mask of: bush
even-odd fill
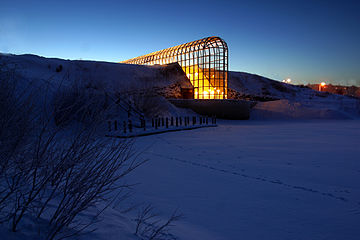
[[[80,218],[80,214],[96,204],[103,203],[107,206],[110,197],[114,195],[114,191],[120,191],[129,187],[124,181],[125,176],[143,163],[137,160],[137,155],[133,150],[131,141],[110,141],[96,138],[94,134],[96,126],[71,125],[67,128],[62,125],[56,126],[53,121],[54,113],[47,113],[43,111],[37,111],[36,104],[32,101],[34,94],[29,90],[22,92],[16,83],[13,71],[1,65],[0,72],[0,157],[0,223],[7,224],[13,232],[21,229],[24,216],[28,216],[33,220],[38,229],[40,238],[49,239],[59,239],[75,235],[83,231],[93,223],[93,218],[89,219]],[[71,110],[82,104],[77,99],[68,105]],[[93,117],[85,110],[80,115],[84,118]],[[45,221],[47,226],[41,226],[36,224]],[[103,210],[101,210],[93,215],[94,219]],[[67,120],[71,120],[70,116]]]
[[[66,125],[71,122],[75,120],[84,124],[88,124],[93,125],[98,123],[104,120],[103,114],[109,106],[106,96],[90,86],[86,87],[79,84],[75,82],[71,86],[67,87],[63,87],[60,91],[60,88],[55,95],[53,103],[54,111],[54,120],[57,126]]]

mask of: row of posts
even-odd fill
[[[163,127],[169,128],[169,126],[174,127],[172,126],[180,127],[178,126],[183,126],[187,127],[192,125],[193,126],[197,124],[197,122],[201,125],[208,125],[211,120],[211,124],[216,124],[216,116],[209,117],[199,116],[200,117],[193,116],[192,119],[189,117],[175,117],[167,118],[169,117],[163,118],[165,117],[159,118],[152,118],[152,127],[156,129]],[[115,119],[112,125],[112,121],[108,121],[108,128],[109,132],[113,130],[117,131],[121,129],[121,122],[116,120]],[[133,130],[133,125],[131,120],[127,120],[129,121],[123,121],[122,124],[122,128],[124,133],[127,133],[127,131],[132,132]],[[145,119],[140,118],[140,128],[142,128],[145,132],[146,130],[146,124]]]
[[[112,121],[108,121],[108,130],[109,132],[113,130],[113,131],[117,131],[121,129],[121,122],[116,120],[115,119],[112,125]],[[129,121],[123,121],[122,124],[122,128],[124,133],[128,132],[127,131],[127,130],[131,133],[133,129],[133,125],[131,120],[127,120]],[[141,121],[141,125],[146,131],[145,120],[141,119],[140,119]],[[144,126],[143,124],[144,122]]]
[[[168,128],[170,126],[174,126],[178,127],[179,126],[183,126],[188,127],[186,126],[196,125],[198,120],[200,125],[210,124],[209,123],[211,119],[211,124],[216,124],[216,117],[214,116],[210,118],[206,116],[207,117],[199,116],[200,117],[192,116],[192,122],[190,117],[175,117],[167,118],[169,117],[163,118],[165,117],[159,118],[152,118],[152,127],[156,129],[160,127],[164,127]]]

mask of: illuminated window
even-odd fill
[[[121,63],[145,65],[164,64],[175,62],[178,62],[194,87],[195,89],[194,99],[227,99],[228,63],[228,49],[225,41],[218,37],[209,37],[169,48],[121,62]]]

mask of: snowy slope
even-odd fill
[[[288,84],[273,80],[260,76],[252,74],[240,72],[229,72],[229,96],[236,98],[247,98],[255,100],[260,100],[253,109],[251,115],[251,119],[355,119],[360,118],[360,99],[341,95],[332,94],[325,92],[318,92],[306,87]]]
[[[27,78],[27,81],[33,82],[37,81],[40,84],[50,83],[55,86],[60,85],[70,86],[75,82],[81,81],[84,85],[95,84],[103,89],[110,91],[119,91],[124,90],[154,87],[164,87],[176,83],[181,80],[175,76],[168,78],[161,72],[165,67],[159,65],[151,66],[134,65],[115,63],[91,61],[73,60],[67,60],[41,57],[34,55],[16,55],[0,54],[0,64],[6,64],[12,66],[20,76]],[[63,67],[57,71],[60,65]]]
[[[39,92],[48,94],[45,96],[54,95],[61,89],[73,89],[75,85],[89,95],[103,96],[105,93],[112,96],[126,92],[136,91],[149,94],[155,90],[167,97],[177,97],[180,93],[180,86],[189,86],[189,82],[184,81],[179,74],[166,74],[166,66],[147,66],[91,61],[74,61],[58,59],[45,58],[33,55],[8,55],[0,54],[0,66],[5,65],[16,71],[17,78],[25,88],[30,84]],[[320,92],[304,87],[284,83],[253,74],[241,72],[229,72],[229,98],[250,99],[260,101],[254,108],[251,114],[251,119],[352,119],[360,117],[360,99]],[[182,114],[184,110],[176,108],[164,99],[156,99],[152,105],[162,106],[158,115],[177,115]],[[108,117],[116,117],[114,109]],[[61,67],[61,71],[56,71]],[[141,101],[149,101],[145,99]]]
[[[105,105],[109,105],[106,118],[111,118],[127,116],[126,111],[120,107],[115,105],[115,101],[118,96],[131,102],[132,107],[136,108],[140,105],[144,105],[157,108],[157,112],[153,115],[174,115],[183,114],[184,110],[175,107],[167,101],[164,97],[179,97],[180,93],[180,87],[187,87],[191,86],[190,82],[184,81],[184,77],[173,69],[173,67],[159,66],[147,66],[91,61],[73,61],[60,59],[46,58],[33,55],[10,55],[0,54],[0,66],[2,71],[9,71],[14,73],[14,81],[18,84],[20,91],[25,89],[32,90],[37,95],[36,99],[40,105],[45,104],[52,104],[59,95],[71,93],[80,93],[91,102],[103,103]],[[153,95],[154,91],[164,96]]]

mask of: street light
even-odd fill
[[[322,91],[323,89],[326,85],[326,83],[325,82],[321,82],[319,85],[319,91]]]
[[[291,79],[289,78],[285,79],[282,81],[282,82],[290,84],[291,83]]]

